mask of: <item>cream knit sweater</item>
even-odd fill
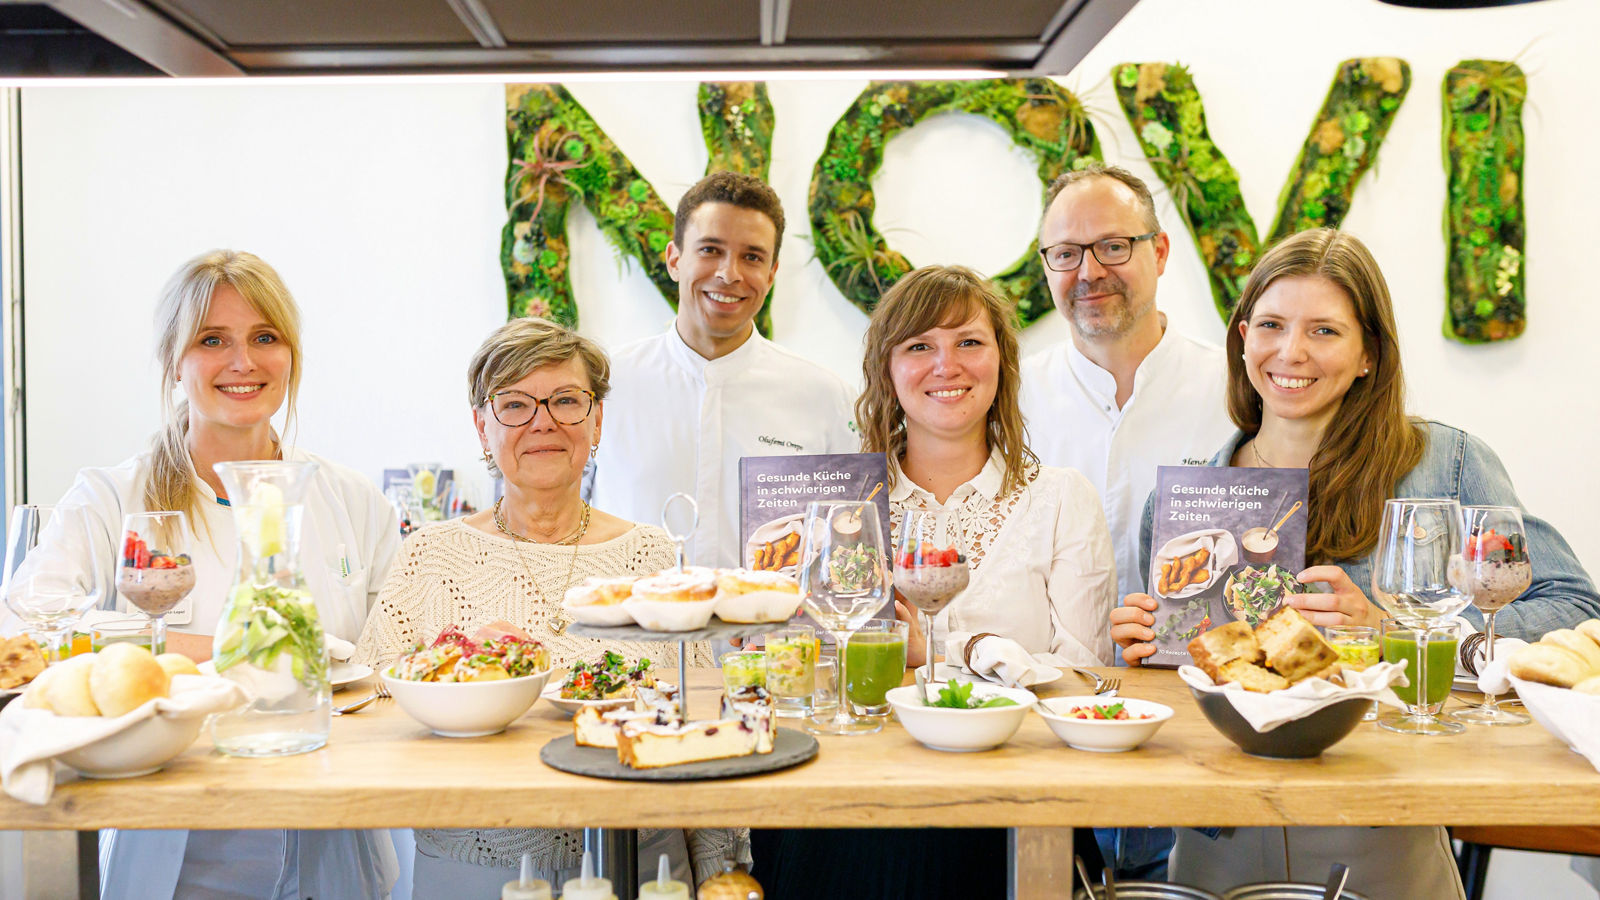
[[[566,667],[576,660],[597,658],[605,649],[675,665],[676,643],[618,643],[552,633],[550,624],[561,616],[559,604],[569,583],[574,585],[587,577],[654,573],[675,564],[673,544],[661,529],[643,524],[610,541],[573,547],[516,543],[504,536],[486,534],[457,519],[424,527],[406,539],[361,633],[353,659],[379,669],[454,623],[469,634],[481,625],[502,619],[525,629],[550,649],[555,667]],[[572,869],[581,863],[581,833],[551,829],[417,829],[416,840],[437,856],[483,865],[516,867],[523,852],[532,852],[536,867],[546,871]],[[749,863],[748,830],[698,829],[685,832],[697,881],[721,871],[720,861],[729,857]],[[709,645],[701,643],[690,646],[689,665],[699,667],[715,666]]]

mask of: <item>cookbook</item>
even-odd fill
[[[1163,466],[1158,469],[1157,487],[1152,499],[1154,513],[1147,591],[1159,604],[1155,614],[1156,654],[1144,660],[1147,665],[1175,667],[1191,663],[1187,644],[1205,630],[1236,620],[1255,626],[1281,604],[1286,595],[1305,590],[1294,577],[1304,569],[1309,475],[1305,469],[1184,466]]]
[[[876,508],[885,552],[891,546],[889,513],[887,457],[881,453],[828,454],[742,457],[739,464],[741,564],[748,568],[798,576],[806,507],[812,501],[849,501],[870,500]],[[892,597],[878,615],[893,618]],[[815,625],[806,616],[800,620]]]

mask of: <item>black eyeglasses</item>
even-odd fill
[[[565,425],[576,425],[585,421],[592,411],[595,396],[592,391],[577,389],[563,389],[541,400],[521,391],[506,391],[490,395],[488,401],[494,416],[503,426],[516,427],[528,424],[536,417],[539,406],[543,405],[554,422]]]
[[[1141,241],[1153,239],[1160,232],[1150,232],[1135,236],[1116,236],[1103,238],[1091,244],[1082,244],[1063,242],[1039,250],[1047,267],[1058,272],[1074,271],[1083,263],[1086,250],[1091,252],[1102,266],[1124,264],[1130,259],[1136,244]]]

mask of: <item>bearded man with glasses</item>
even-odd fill
[[[1222,349],[1174,332],[1156,306],[1156,287],[1170,254],[1169,236],[1159,227],[1150,190],[1139,178],[1124,169],[1096,163],[1060,176],[1050,187],[1038,239],[1054,304],[1071,326],[1071,339],[1023,360],[1021,403],[1032,447],[1043,465],[1074,468],[1086,475],[1100,494],[1114,547],[1120,594],[1146,593],[1139,548],[1141,514],[1161,465],[1204,464],[1234,430],[1225,408],[1226,369]],[[1122,877],[1163,878],[1172,841],[1169,829],[1100,829],[1095,833],[1105,858]],[[1209,304],[1209,297],[1196,296],[1189,302]]]

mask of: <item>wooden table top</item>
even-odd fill
[[[1366,723],[1315,761],[1272,761],[1245,756],[1205,720],[1175,672],[1120,669],[1124,694],[1165,703],[1177,711],[1149,743],[1132,753],[1100,754],[1069,749],[1032,713],[1008,745],[982,754],[954,754],[925,749],[892,720],[879,735],[822,738],[819,757],[791,770],[740,779],[689,783],[617,782],[563,774],[539,763],[538,751],[547,740],[571,732],[569,721],[543,700],[501,735],[472,740],[435,737],[388,700],[335,720],[329,746],[311,754],[268,760],[233,759],[212,753],[207,736],[155,775],[119,781],[71,781],[60,785],[48,806],[30,806],[0,795],[0,821],[5,828],[438,827],[754,827],[1286,825],[1600,825],[1600,773],[1537,725],[1507,728],[1470,727],[1460,736],[1431,738],[1393,734]],[[716,672],[693,672],[691,706],[700,714],[715,708]],[[1071,675],[1039,691],[1043,697],[1080,692],[1081,679]],[[349,691],[336,695],[336,704],[361,696]]]

